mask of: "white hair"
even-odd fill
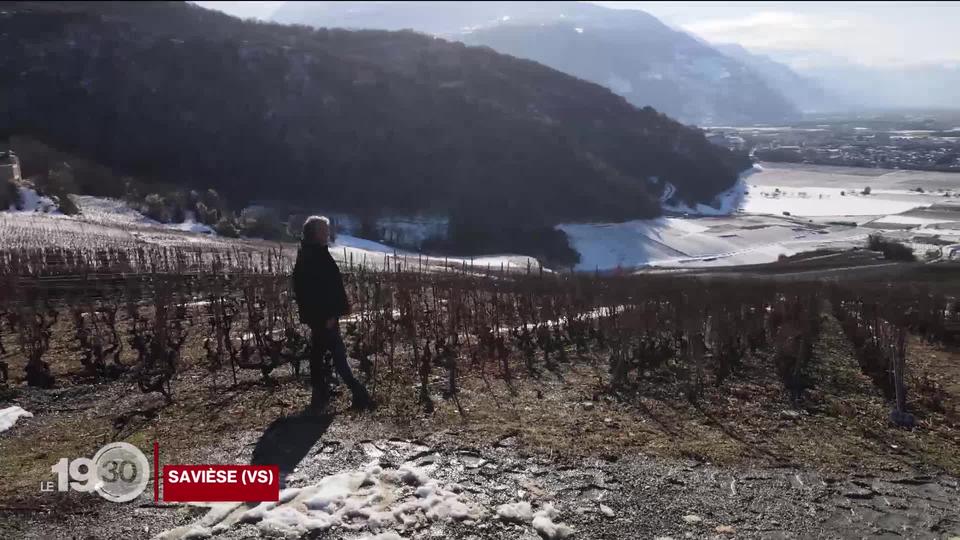
[[[307,218],[304,222],[302,229],[302,234],[303,238],[312,238],[319,223],[324,224],[329,232],[330,226],[330,221],[328,217],[315,215]]]

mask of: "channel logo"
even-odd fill
[[[256,502],[279,500],[279,466],[273,465],[165,465],[160,476],[159,443],[154,443],[153,469],[145,454],[133,444],[115,441],[104,446],[91,458],[61,458],[50,468],[57,480],[41,482],[40,489],[45,492],[63,492],[74,491],[86,493],[95,492],[111,502],[122,503],[136,500],[146,489],[153,475],[154,502]]]

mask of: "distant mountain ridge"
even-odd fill
[[[528,61],[408,32],[321,30],[248,22],[181,2],[0,2],[0,103],[0,133],[24,133],[118,169],[189,187],[217,189],[235,201],[285,198],[324,208],[358,213],[423,212],[449,216],[454,235],[472,236],[483,249],[514,249],[515,231],[536,231],[562,221],[633,219],[658,215],[660,187],[669,181],[684,201],[706,201],[733,184],[749,159],[710,144],[699,130],[688,128],[651,109],[637,109],[606,89]]]
[[[769,56],[752,52],[737,44],[719,44],[713,46],[723,53],[745,64],[761,76],[774,88],[785,96],[804,113],[832,111],[838,110],[844,106],[844,101],[835,95],[823,88],[822,84],[811,78],[802,76],[785,64],[776,61]]]
[[[499,52],[530,59],[572,75],[610,88],[638,107],[650,106],[684,122],[703,124],[730,123],[779,122],[796,117],[799,111],[789,100],[749,67],[689,35],[670,28],[651,15],[640,10],[619,10],[577,2],[289,2],[279,8],[272,18],[277,21],[327,27],[399,29],[407,28],[462,41],[469,44],[490,46]]]

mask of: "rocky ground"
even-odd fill
[[[720,466],[689,460],[673,460],[634,454],[615,459],[555,460],[519,453],[510,439],[485,449],[438,445],[398,439],[349,440],[358,431],[348,423],[339,423],[312,444],[286,482],[289,487],[301,487],[341,471],[358,469],[374,460],[385,468],[411,465],[443,483],[462,486],[461,500],[478,509],[477,519],[427,519],[402,532],[401,538],[525,539],[550,538],[522,519],[507,521],[496,512],[499,506],[527,501],[535,511],[551,503],[557,510],[556,523],[573,529],[572,538],[696,538],[719,537],[760,538],[950,538],[960,535],[958,478],[945,474],[925,475],[894,473],[871,475],[825,474],[806,468]],[[205,509],[171,505],[155,506],[145,501],[120,507],[96,500],[77,511],[11,512],[5,515],[1,531],[9,538],[149,538],[160,532],[200,523]],[[251,431],[218,451],[223,461],[242,461],[266,444]],[[216,537],[230,539],[278,535],[278,529],[262,527],[262,522],[233,524]],[[273,433],[311,432],[310,424],[324,425],[323,419],[288,417]],[[367,528],[353,531],[340,528],[306,536],[312,538],[368,538],[380,530]],[[277,439],[279,454],[302,450]],[[294,538],[302,531],[289,529]]]

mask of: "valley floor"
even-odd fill
[[[576,269],[585,271],[619,269],[624,270],[659,268],[713,268],[774,263],[783,258],[813,251],[845,251],[865,246],[869,235],[879,233],[910,245],[918,257],[951,258],[951,246],[960,247],[960,174],[911,171],[865,171],[850,167],[789,166],[765,163],[743,175],[739,183],[717,197],[712,205],[666,205],[667,217],[618,223],[584,223],[559,225],[582,258]]]

